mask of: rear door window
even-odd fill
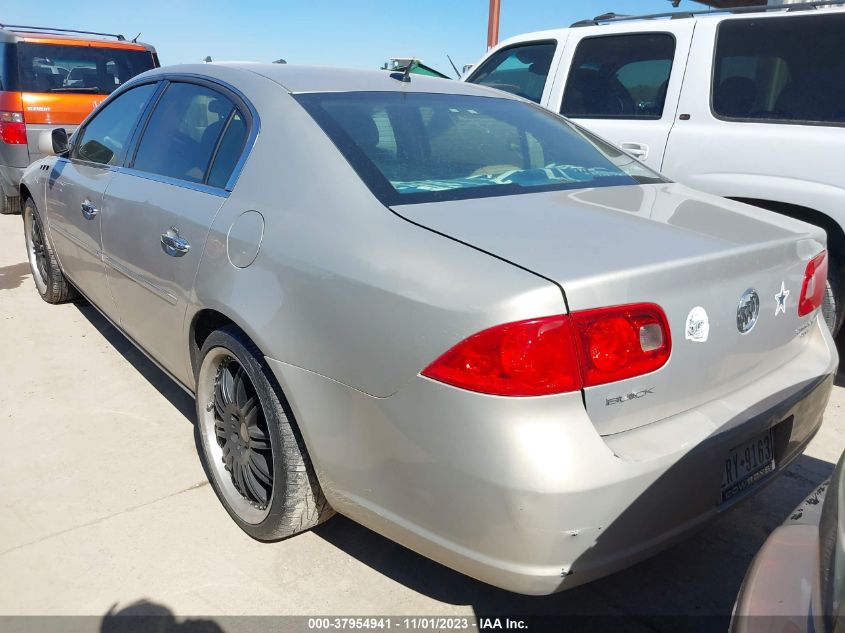
[[[574,55],[566,85],[560,113],[576,118],[661,119],[675,51],[675,38],[669,33],[645,33],[586,38],[579,43]]]
[[[845,38],[845,14],[824,11],[824,15],[726,20],[719,25],[715,55],[712,92],[712,108],[715,115],[725,119],[845,124]]]
[[[132,132],[146,104],[156,90],[157,84],[149,83],[130,89],[102,107],[81,132],[78,139],[74,140],[73,158],[103,165],[116,165],[121,163]]]
[[[234,110],[218,148],[206,183],[212,187],[225,188],[243,152],[248,133],[247,123],[240,111]]]
[[[521,44],[499,50],[478,67],[466,81],[487,86],[515,94],[539,103],[541,100],[544,88],[556,47],[556,41],[547,41]]]
[[[190,83],[173,83],[166,90],[158,102],[140,139],[132,167],[145,172],[196,183],[204,183],[219,139],[235,107],[230,99],[216,91],[204,86]]]
[[[95,46],[87,46],[48,44],[23,42],[17,45],[20,91],[35,93],[70,93],[109,94],[129,79],[154,67],[154,58],[150,51]]]

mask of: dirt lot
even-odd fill
[[[766,537],[814,487],[828,477],[845,444],[845,389],[836,387],[824,425],[806,453],[786,473],[739,509],[720,518],[694,537],[658,557],[596,583],[543,599],[517,596],[474,581],[415,554],[342,517],[293,539],[270,545],[253,542],[231,522],[207,484],[193,444],[193,402],[87,304],[48,305],[39,300],[25,260],[21,216],[1,216],[0,221],[0,424],[3,440],[0,482],[0,615],[41,614],[90,614],[91,630],[97,630],[104,614],[144,601],[135,611],[169,610],[179,616],[200,615],[215,621],[226,631],[243,628],[226,616],[253,614],[463,615],[481,618],[497,614],[626,614],[626,629],[648,631],[693,628],[711,631],[716,620],[706,618],[674,620],[666,616],[728,615],[748,563]],[[24,621],[12,619],[0,628],[23,630]]]

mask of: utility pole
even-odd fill
[[[500,0],[489,0],[489,10],[488,27],[487,46],[488,50],[498,43],[499,29],[500,5]]]

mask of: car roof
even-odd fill
[[[515,44],[538,40],[562,40],[572,31],[594,35],[634,32],[671,30],[676,26],[693,21],[718,21],[756,18],[773,19],[802,16],[823,15],[827,12],[845,12],[845,6],[834,5],[825,5],[822,11],[791,11],[789,5],[781,6],[772,5],[747,7],[751,10],[732,12],[728,9],[709,12],[706,10],[669,12],[662,14],[636,16],[620,16],[615,19],[603,19],[603,15],[593,20],[587,19],[575,24],[537,31],[522,33],[503,40],[484,55],[485,60],[491,53]]]
[[[371,91],[398,91],[474,95],[519,100],[516,96],[486,87],[452,80],[413,74],[407,83],[394,77],[400,74],[382,70],[365,70],[348,68],[248,62],[213,62],[206,64],[190,64],[164,67],[144,73],[144,78],[159,74],[191,74],[223,78],[221,69],[232,69],[244,73],[244,81],[249,76],[262,76],[276,83],[291,93]]]
[[[20,41],[52,44],[85,45],[97,47],[155,51],[154,47],[144,42],[128,41],[117,35],[90,33],[68,33],[33,27],[16,27],[0,25],[0,42],[16,42]]]

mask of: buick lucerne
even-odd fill
[[[224,508],[248,535],[265,541],[291,536],[339,512],[400,543],[475,578],[519,593],[546,594],[583,583],[653,554],[759,490],[799,455],[820,425],[839,357],[820,315],[826,276],[825,233],[812,225],[676,185],[585,130],[521,98],[480,86],[398,73],[235,63],[179,66],[149,71],[119,87],[68,139],[63,130],[42,133],[39,143],[49,155],[28,168],[21,185],[27,251],[38,293],[52,304],[83,296],[196,399],[198,447],[210,481]]]

